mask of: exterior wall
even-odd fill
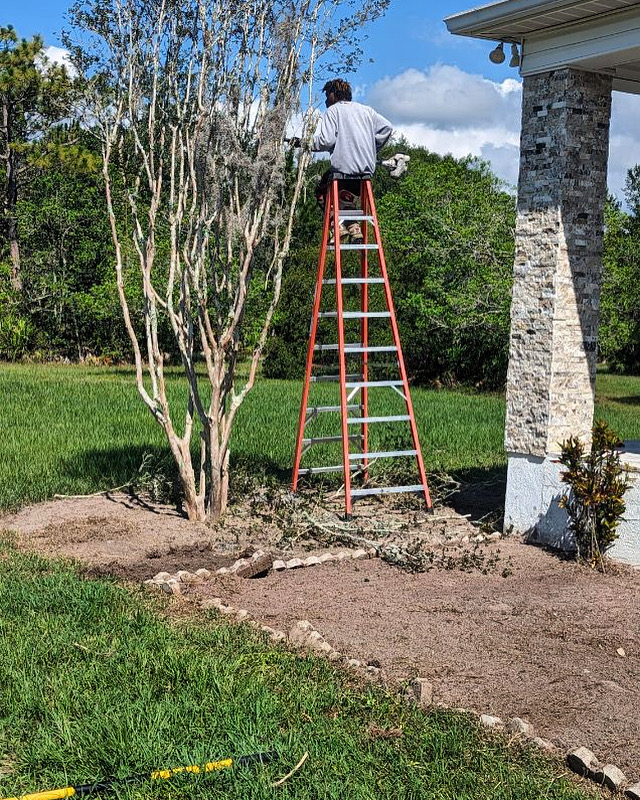
[[[558,452],[560,442],[572,435],[588,440],[593,416],[596,347],[602,258],[603,210],[605,201],[611,100],[611,77],[564,69],[524,78],[524,86],[514,284],[511,317],[510,359],[507,386],[507,414],[505,444],[508,453],[541,457]]]

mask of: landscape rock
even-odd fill
[[[219,575],[224,575],[228,574],[230,570],[228,568],[224,567],[223,567],[216,570],[216,574]]]
[[[626,796],[630,798],[630,800],[640,800],[640,781],[628,787],[625,792]]]
[[[354,668],[359,668],[362,666],[360,661],[356,659],[350,659],[346,662],[348,666]]]
[[[343,560],[348,559],[351,557],[349,552],[343,551],[342,551],[337,554],[336,558],[339,562]]]
[[[374,558],[378,556],[378,548],[374,547],[370,547],[366,552],[368,557],[370,558]]]
[[[329,660],[334,662],[338,661],[342,659],[342,654],[338,651],[332,648],[331,652],[329,652],[328,656]]]
[[[274,641],[275,642],[280,642],[287,639],[287,638],[286,634],[282,631],[277,630],[272,634],[270,634],[270,639]]]
[[[247,619],[249,616],[249,612],[246,610],[242,609],[242,610],[237,611],[236,616],[237,620],[240,621]]]
[[[310,633],[313,632],[313,628],[309,622],[305,620],[299,620],[294,624],[289,633],[289,641],[295,645],[305,645]]]
[[[617,766],[610,764],[606,764],[605,766],[595,772],[593,779],[598,783],[604,785],[611,790],[615,791],[621,787],[626,781],[626,777],[622,771]]]
[[[351,554],[352,559],[358,559],[367,557],[367,551],[363,549],[357,549]]]
[[[596,771],[600,769],[600,763],[592,752],[585,747],[580,747],[567,755],[567,763],[570,769],[578,774],[586,777],[593,778]]]
[[[236,572],[236,576],[246,579],[254,578],[266,575],[273,565],[273,558],[267,554],[265,554],[260,550],[261,555],[255,559],[255,554],[248,563],[240,567]]]
[[[621,657],[626,657],[626,651],[621,647],[616,650],[617,654]]]
[[[431,705],[433,701],[433,686],[429,680],[425,678],[415,678],[409,685],[411,695],[420,706],[427,707]]]
[[[551,741],[536,736],[531,739],[531,743],[540,749],[547,752],[551,752],[556,749]]]
[[[293,558],[286,562],[286,569],[295,569],[303,567],[305,563],[301,559],[297,558]]]
[[[236,610],[232,605],[228,605],[220,604],[218,607],[218,609],[221,613],[226,615],[230,615],[235,614]]]
[[[229,569],[228,571],[233,574],[238,573],[242,568],[247,566],[250,562],[246,559],[242,558],[236,561]]]
[[[320,562],[324,564],[325,563],[335,560],[335,556],[331,553],[328,552],[319,557]]]
[[[517,717],[514,718],[509,721],[509,730],[517,734],[520,734],[527,737],[532,737],[534,734],[534,730],[533,725]]]
[[[502,538],[502,534],[499,532],[495,532],[488,535],[487,538],[488,541],[496,541]]]
[[[218,609],[223,603],[221,597],[212,597],[214,598],[209,598],[202,601],[201,607],[205,609],[212,608]]]
[[[203,580],[208,580],[211,576],[211,572],[205,568],[201,568],[197,570],[196,570],[195,574]]]
[[[324,641],[319,644],[318,649],[319,651],[328,655],[335,651],[334,650],[334,649],[328,642]]]
[[[272,565],[272,569],[275,571],[281,571],[286,569],[286,563],[282,560],[274,560]]]
[[[480,717],[480,721],[483,726],[489,728],[495,728],[503,726],[503,720],[498,717],[486,714],[482,714]]]
[[[170,573],[162,571],[156,574],[153,579],[155,582],[159,583],[168,581],[172,577]]]
[[[319,565],[323,563],[318,556],[310,556],[303,561],[305,567],[310,567]]]
[[[322,645],[325,644],[325,640],[319,632],[315,630],[311,630],[307,635],[305,643],[313,649],[318,651],[322,649]]]
[[[179,570],[177,573],[177,577],[180,582],[187,584],[196,584],[202,581],[201,577],[197,575],[186,570]]]

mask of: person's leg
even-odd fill
[[[359,195],[360,191],[360,182],[357,180],[347,180],[341,181],[340,202],[340,208],[343,210],[356,210],[358,206]],[[362,244],[364,240],[360,223],[352,220],[347,222],[346,231],[352,244]]]

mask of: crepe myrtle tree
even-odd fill
[[[296,208],[310,156],[304,149],[295,160],[284,142],[294,124],[307,142],[315,124],[315,83],[340,65],[340,74],[351,70],[360,53],[358,45],[365,23],[383,14],[389,0],[362,3],[342,0],[81,0],[70,11],[72,26],[66,41],[77,69],[87,78],[87,122],[101,137],[106,202],[115,252],[117,287],[125,323],[134,350],[138,393],[166,436],[180,475],[184,506],[189,519],[217,521],[227,508],[230,438],[238,410],[255,383],[258,364],[280,294],[283,264],[288,252]],[[158,329],[166,319],[174,336],[189,390],[183,406],[169,403],[165,360]],[[250,298],[260,299],[251,313],[253,335],[248,376],[238,383],[235,370],[246,343],[242,333]],[[138,281],[144,301],[141,320],[129,306],[127,287]],[[196,434],[200,437],[199,456],[193,459],[191,445]],[[261,314],[256,334],[255,314]]]

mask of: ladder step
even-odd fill
[[[371,215],[366,215],[361,211],[351,211],[339,211],[338,217],[340,221],[354,220],[355,221],[367,221],[373,223],[375,218]]]
[[[348,418],[347,423],[350,424],[364,424],[388,422],[401,422],[410,421],[410,415],[397,415],[395,416],[366,417],[358,418]]]
[[[322,375],[312,376],[310,379],[311,382],[332,382],[340,380],[340,375],[339,374],[335,375]],[[359,373],[345,375],[347,380],[354,380],[361,377]]]
[[[370,459],[403,457],[416,456],[418,451],[414,449],[415,450],[399,451],[390,451],[374,452],[349,454],[349,460],[360,460],[365,457]]]
[[[340,251],[349,250],[357,250],[361,251],[370,250],[378,250],[378,244],[340,244]],[[329,245],[328,248],[329,251],[335,251],[335,245]]]
[[[423,485],[413,485],[411,486],[397,486],[381,487],[366,489],[352,489],[351,493],[353,497],[359,497],[382,494],[393,493],[416,493],[425,491]]]
[[[336,405],[334,406],[329,406],[307,407],[306,410],[306,414],[313,413],[320,413],[341,412],[341,405]],[[350,405],[347,405],[347,411],[355,411],[360,410],[361,406],[359,404],[355,405],[354,404]]]
[[[341,434],[336,436],[315,437],[303,439],[303,446],[312,445],[323,443],[338,442],[342,442],[342,438]],[[362,434],[354,434],[347,437],[353,441],[358,441],[362,438]]]
[[[343,472],[343,465],[338,466],[316,467],[306,468],[300,469],[299,472],[300,475],[305,474],[315,474],[330,473]],[[360,466],[353,464],[355,465],[350,465],[350,470],[355,471],[361,468]]]
[[[347,354],[352,353],[371,353],[396,352],[396,346],[366,346],[356,343],[345,344],[344,352]],[[340,345],[336,344],[326,344],[322,345],[315,345],[314,349],[321,352],[330,351],[338,351]]]
[[[362,209],[340,209],[338,213],[340,219],[373,219],[373,217],[370,213],[366,214]]]
[[[341,278],[341,284],[344,285],[376,284],[384,284],[384,278],[375,277],[373,278]],[[322,283],[326,285],[335,285],[337,279],[323,279]]]
[[[403,386],[403,380],[390,380],[388,381],[356,381],[346,382],[346,389],[357,388],[393,387]]]
[[[343,314],[344,319],[365,319],[382,318],[390,318],[391,315],[389,311],[383,312],[355,312],[345,311]],[[321,318],[337,318],[337,311],[329,311],[327,312],[319,312],[318,316]]]

